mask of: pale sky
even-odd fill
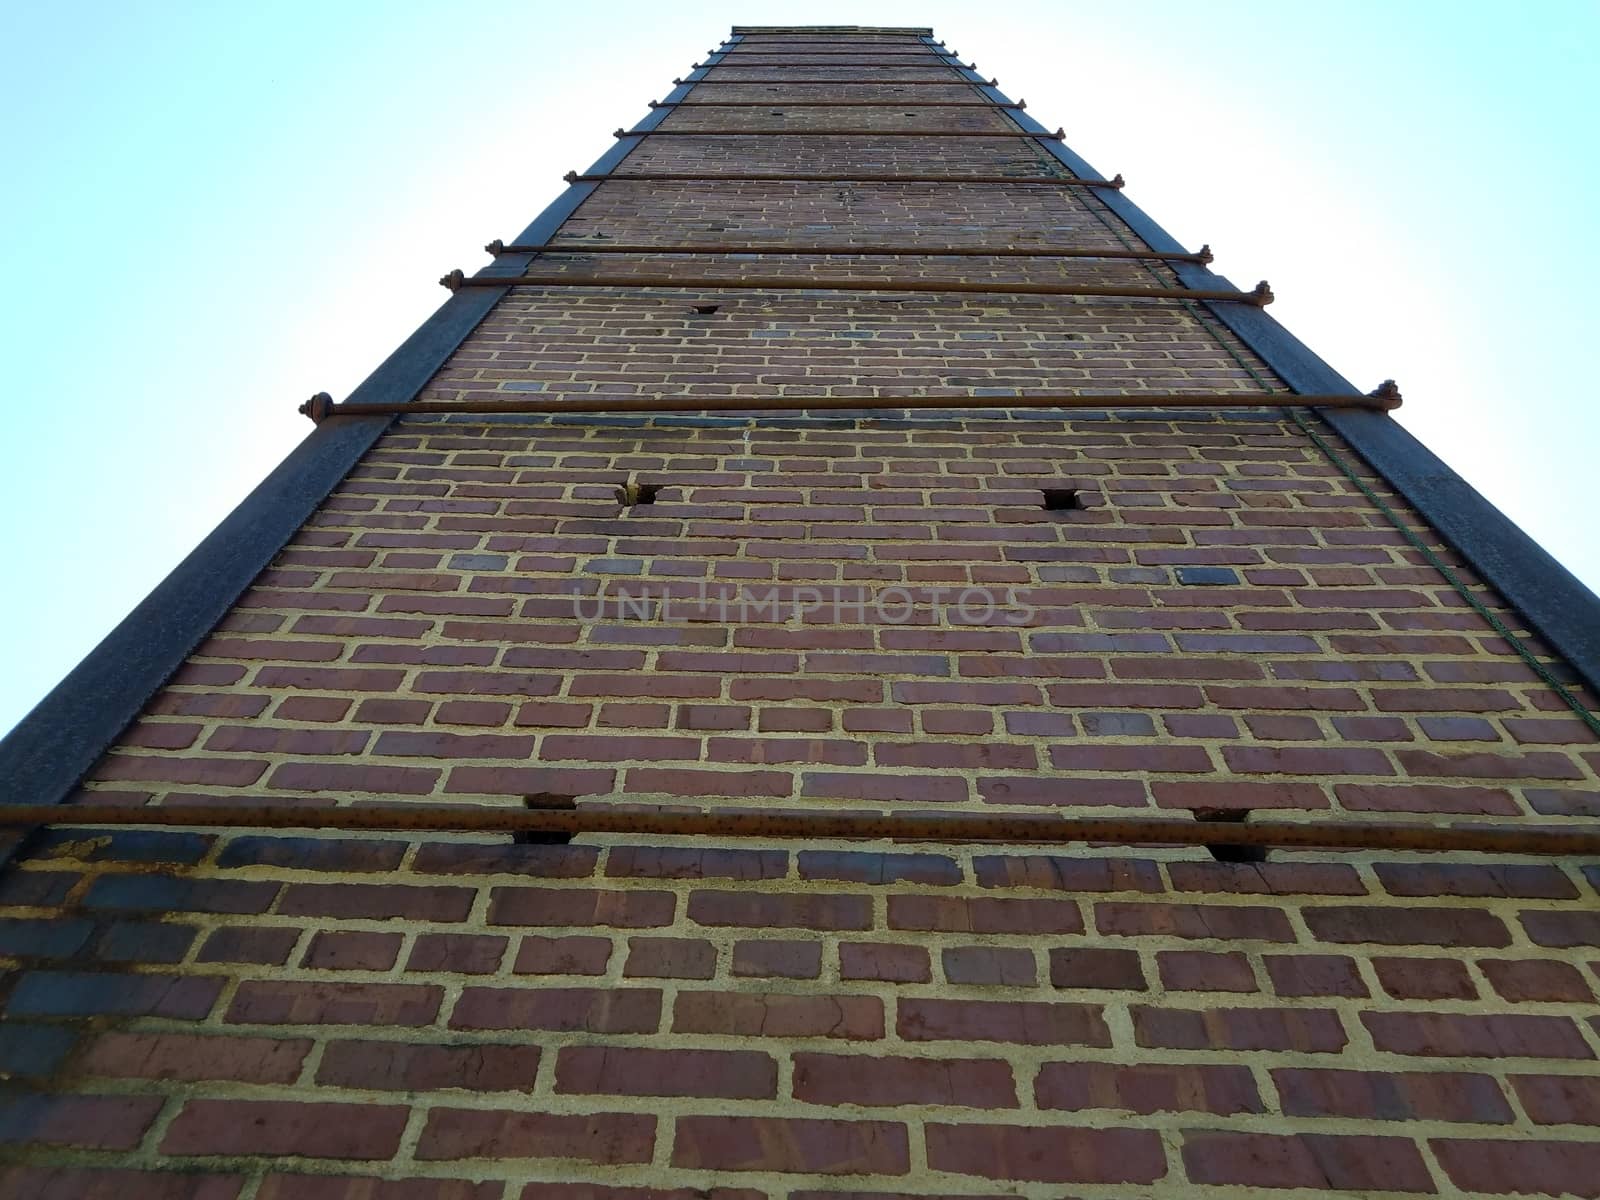
[[[1276,316],[1363,390],[1393,375],[1407,396],[1399,419],[1587,582],[1600,586],[1600,539],[1590,529],[1600,418],[1583,361],[1597,338],[1590,293],[1600,254],[1588,220],[1600,205],[1592,88],[1600,14],[1597,2],[1286,4],[1279,0],[1010,3],[427,3],[287,0],[257,6],[132,2],[11,6],[0,12],[0,144],[11,182],[4,189],[0,347],[10,381],[0,505],[0,732],[25,713],[311,429],[294,407],[316,390],[343,397],[446,298],[437,276],[484,265],[483,242],[516,235],[562,188],[561,173],[590,164],[736,22],[928,25],[1105,173],[1127,176],[1127,195],[1187,244],[1212,243],[1217,269],[1243,286],[1270,279]]]

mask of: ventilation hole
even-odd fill
[[[1206,848],[1214,859],[1221,862],[1240,863],[1257,863],[1267,861],[1268,848],[1264,845],[1228,843],[1211,843]],[[1196,821],[1225,824],[1242,824],[1248,819],[1251,809],[1194,809]]]
[[[785,113],[783,111],[775,110],[770,110],[769,115],[781,117],[785,116]]]
[[[1044,488],[1043,493],[1043,508],[1050,511],[1059,511],[1080,510],[1086,508],[1077,489],[1057,488]]]
[[[654,504],[661,488],[660,484],[639,483],[631,481],[618,490],[618,501],[625,507]]]
[[[512,843],[523,845],[564,845],[570,843],[574,835],[568,832],[523,830],[512,833]],[[553,810],[575,811],[577,806],[575,798],[548,793],[539,793],[523,797],[524,807],[533,810]]]
[[[712,304],[706,305],[695,305],[692,310],[695,315],[712,315],[719,311],[720,305]]]

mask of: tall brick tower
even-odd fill
[[[1226,281],[926,30],[741,27],[483,269],[341,405],[318,397],[306,443],[0,747],[11,839],[1,885],[0,1196],[180,1200],[749,1200],[936,1197],[1600,1194],[1596,857],[1600,604],[1388,416],[1396,393],[1353,388],[1265,315],[1266,293]]]

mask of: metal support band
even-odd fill
[[[854,183],[1008,184],[1054,186],[1074,186],[1114,189],[1125,188],[1125,179],[1119,174],[1108,180],[1049,175],[1020,176],[1002,175],[954,175],[787,173],[732,173],[706,174],[682,172],[644,172],[592,174],[567,173],[563,178],[568,183],[605,182],[777,182]]]
[[[1064,128],[1052,133],[1033,133],[1014,129],[986,131],[951,129],[916,130],[859,128],[853,129],[725,129],[659,128],[644,130],[615,129],[613,136],[617,138],[653,136],[762,136],[941,137],[1020,138],[1024,139],[1058,141],[1064,140]]]
[[[980,283],[965,280],[825,279],[803,276],[728,278],[704,277],[690,278],[674,275],[638,275],[608,279],[568,276],[466,276],[457,268],[438,281],[453,292],[463,287],[702,288],[710,290],[819,290],[1080,296],[1180,300],[1230,301],[1265,306],[1275,298],[1265,280],[1251,290],[1140,287],[1032,282]]]
[[[326,829],[418,832],[545,833],[796,839],[862,839],[931,842],[996,842],[1012,844],[1241,845],[1324,850],[1439,851],[1550,856],[1590,856],[1600,852],[1600,832],[1584,827],[1425,826],[1365,822],[1222,822],[1178,819],[1077,818],[1040,814],[869,814],[724,811],[637,811],[616,806],[556,807],[397,805],[334,808],[203,804],[144,807],[92,804],[0,806],[0,828],[26,829],[49,825],[89,827],[134,825],[229,829]]]
[[[1321,395],[1250,392],[1097,394],[1046,392],[1001,396],[991,395],[930,396],[918,394],[877,393],[870,396],[778,396],[764,397],[700,396],[591,396],[536,400],[520,395],[508,401],[419,401],[397,404],[336,404],[327,393],[319,393],[297,409],[317,423],[332,417],[386,414],[419,415],[463,413],[510,414],[818,411],[936,410],[1020,410],[1043,409],[1106,410],[1292,407],[1394,409],[1401,404],[1401,394],[1392,379],[1367,395],[1348,393]]]
[[[792,85],[808,85],[919,86],[964,87],[997,86],[997,78],[986,81],[970,81],[963,78],[935,80],[866,79],[844,80],[814,78],[810,79],[712,79],[688,80],[677,78],[672,81],[676,86],[688,84],[698,86],[710,85],[731,86],[777,84]]]
[[[647,254],[670,255],[728,254],[764,254],[786,256],[826,255],[868,256],[1039,258],[1072,258],[1130,260],[1160,260],[1208,263],[1214,260],[1209,245],[1204,245],[1198,253],[1052,247],[982,246],[953,247],[906,245],[890,247],[841,243],[806,246],[721,243],[658,245],[611,242],[562,242],[538,244],[507,244],[497,239],[484,246],[489,254]]]
[[[843,62],[830,64],[808,63],[789,63],[772,60],[764,60],[741,63],[726,62],[718,63],[705,62],[691,64],[692,69],[701,69],[718,66],[755,66],[778,69],[824,69],[837,66],[858,67],[881,67],[881,63],[873,58],[858,62]],[[945,68],[967,70],[976,70],[975,64],[963,64],[934,57],[925,64],[904,64],[904,69],[926,69]],[[903,69],[900,63],[889,69]]]
[[[800,100],[774,99],[772,100],[716,101],[685,100],[674,102],[650,101],[648,107],[653,108],[749,108],[842,107],[921,108],[946,108],[951,107],[1026,110],[1025,99],[1014,103],[998,104],[991,101],[929,101],[882,99],[868,100]]]

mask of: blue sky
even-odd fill
[[[318,389],[342,397],[445,298],[434,281],[448,268],[481,266],[485,240],[515,235],[561,189],[560,173],[588,165],[734,23],[928,24],[1105,172],[1126,174],[1130,196],[1184,241],[1214,245],[1220,270],[1244,286],[1270,279],[1278,318],[1363,388],[1394,375],[1407,393],[1400,419],[1592,586],[1600,585],[1600,545],[1589,514],[1600,418],[1582,362],[1593,344],[1600,172],[1593,151],[1592,47],[1600,41],[1600,3],[1282,3],[1269,0],[1013,3],[610,4],[285,2],[249,6],[133,3],[10,6],[0,12],[0,142],[11,183],[1,190],[0,350],[8,379],[5,470],[0,477],[0,731],[19,720],[310,428],[293,408]]]

